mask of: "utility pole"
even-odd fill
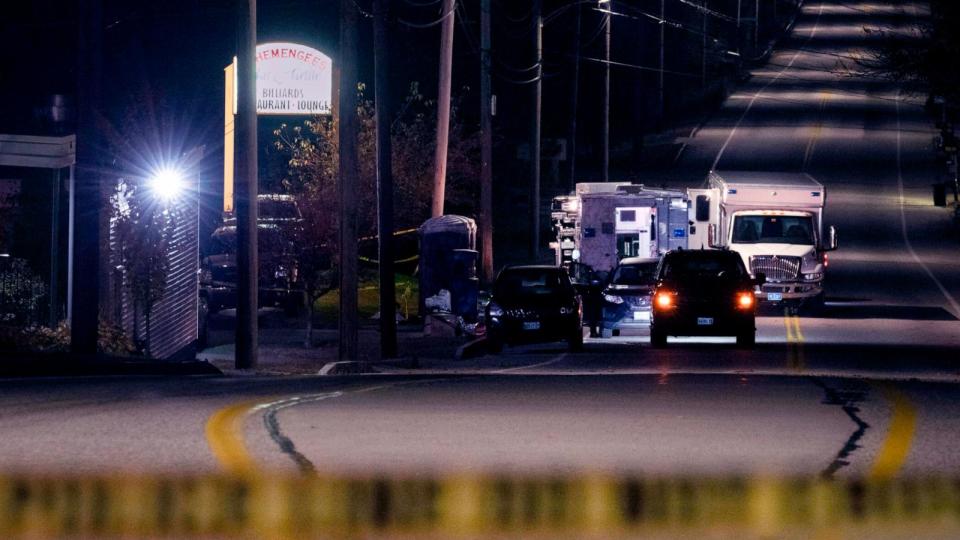
[[[666,27],[665,20],[665,0],[660,0],[659,40],[660,47],[659,54],[658,83],[658,101],[659,109],[661,123],[665,115],[665,82],[664,78],[665,66],[665,31]]]
[[[707,0],[703,0],[702,3],[703,10],[702,15],[702,47],[701,86],[704,91],[707,85],[707,8],[708,10]]]
[[[359,181],[357,145],[358,126],[357,107],[357,61],[358,33],[357,6],[353,0],[340,0],[341,21],[339,50],[340,60],[339,115],[339,189],[340,235],[339,241],[340,263],[339,288],[340,293],[339,316],[339,339],[338,356],[341,361],[358,361],[358,274],[357,193]]]
[[[96,355],[99,327],[99,304],[100,214],[102,203],[100,196],[100,181],[97,164],[98,131],[96,124],[100,111],[103,57],[102,42],[103,15],[102,0],[80,0],[78,5],[80,18],[78,37],[78,127],[76,179],[71,197],[74,214],[73,262],[75,278],[72,289],[71,337],[70,348],[73,354],[90,357]]]
[[[737,0],[736,25],[736,34],[737,52],[739,56],[741,53],[742,34],[741,31],[742,7],[742,0]],[[738,58],[742,59],[742,56]]]
[[[530,253],[535,261],[539,259],[540,235],[540,188],[541,128],[542,76],[542,0],[534,0],[533,15],[533,21],[535,25],[535,56],[534,111],[532,123],[532,135],[530,156],[532,188],[531,197],[531,238]]]
[[[604,89],[602,105],[602,136],[601,140],[602,154],[602,173],[601,177],[603,182],[609,182],[610,129],[610,82],[611,68],[610,64],[611,58],[611,29],[612,19],[611,14],[608,9],[605,15],[605,19],[604,23],[605,27],[604,55],[605,61],[604,67],[603,84]]]
[[[452,81],[452,57],[453,49],[455,8],[456,0],[443,0],[441,32],[437,125],[437,134],[434,169],[434,182],[432,206],[432,217],[443,216],[444,210],[445,186],[449,137],[451,87]]]
[[[256,58],[255,54],[257,38],[256,21],[257,0],[239,0],[238,92],[238,111],[235,127],[237,135],[235,204],[237,223],[237,270],[238,274],[235,367],[239,369],[256,369],[258,361],[258,229],[258,151],[256,105]]]
[[[754,25],[754,49],[753,56],[758,56],[759,50],[759,39],[760,17],[760,0],[755,0]]]
[[[480,119],[481,143],[481,191],[480,226],[481,248],[481,276],[485,285],[493,282],[493,202],[492,151],[491,68],[491,0],[481,0],[481,27]]]
[[[391,145],[391,120],[389,98],[389,39],[387,23],[388,0],[374,0],[374,44],[376,148],[377,181],[378,193],[378,233],[380,336],[380,346],[381,358],[394,358],[397,354],[397,338],[395,280],[394,269],[394,240],[392,156]]]
[[[579,78],[581,47],[581,33],[582,5],[577,5],[576,10],[575,28],[573,40],[574,56],[574,61],[572,78],[571,99],[571,112],[568,138],[570,142],[567,155],[569,169],[568,180],[568,190],[574,189],[576,182],[577,128],[578,98],[579,100]]]

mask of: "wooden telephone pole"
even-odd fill
[[[382,358],[392,358],[397,356],[396,313],[393,232],[394,227],[393,210],[393,187],[391,145],[391,119],[389,99],[389,39],[387,23],[387,8],[390,0],[374,0],[374,44],[376,148],[376,160],[378,199],[378,234],[380,331],[380,350]]]
[[[358,165],[357,142],[358,127],[357,106],[357,48],[358,44],[357,27],[357,6],[353,0],[340,0],[341,19],[340,38],[339,130],[339,154],[340,266],[339,346],[338,355],[340,360],[358,360],[358,252],[357,215]]]
[[[99,302],[100,214],[102,203],[100,196],[100,180],[97,165],[97,132],[96,123],[100,108],[103,57],[102,42],[103,15],[102,0],[79,0],[80,20],[78,36],[78,107],[77,171],[74,191],[71,195],[75,211],[73,229],[75,282],[72,287],[71,340],[71,353],[83,356],[96,355],[99,324]]]
[[[237,270],[238,274],[235,367],[239,369],[256,369],[258,361],[258,220],[258,153],[256,99],[256,82],[257,0],[241,0],[239,8],[239,40],[237,69],[238,89],[237,117],[235,127],[237,135],[235,204],[237,223]]]
[[[438,103],[434,180],[432,207],[432,217],[442,216],[444,212],[445,184],[447,165],[447,156],[449,137],[451,91],[452,79],[452,61],[454,30],[454,24],[456,0],[443,0],[441,32]]]
[[[493,206],[492,151],[491,62],[491,0],[481,0],[481,27],[480,120],[481,142],[481,191],[480,202],[481,276],[484,283],[488,284],[493,282]]]

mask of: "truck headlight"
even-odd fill
[[[804,281],[812,281],[810,282],[821,281],[823,278],[823,272],[818,272],[816,273],[809,273],[803,274]]]
[[[502,308],[497,304],[491,301],[488,306],[490,318],[498,318],[503,316],[504,312]]]

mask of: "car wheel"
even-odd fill
[[[652,327],[650,331],[650,342],[653,347],[657,348],[661,348],[666,347],[667,343],[667,336],[664,332]]]
[[[751,329],[752,330],[745,331],[741,333],[736,336],[736,342],[738,347],[751,349],[754,348],[756,339],[755,336],[755,330]]]
[[[582,350],[583,346],[583,336],[582,329],[578,328],[577,330],[572,333],[568,339],[568,346],[571,351],[578,351]]]

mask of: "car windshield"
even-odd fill
[[[613,276],[611,283],[615,285],[651,285],[655,280],[655,275],[657,266],[657,262],[647,262],[645,263],[625,264],[618,267]]]
[[[718,277],[739,278],[746,274],[738,255],[720,252],[724,256],[676,256],[667,258],[663,264],[662,277],[667,278],[690,277]]]
[[[550,269],[520,269],[516,270],[508,270],[502,273],[496,283],[494,291],[495,297],[502,298],[540,296],[556,294],[569,287],[569,281],[567,277],[556,270]]]
[[[734,218],[732,243],[770,243],[812,245],[814,242],[813,233],[812,216],[775,216],[753,215],[739,215]]]

